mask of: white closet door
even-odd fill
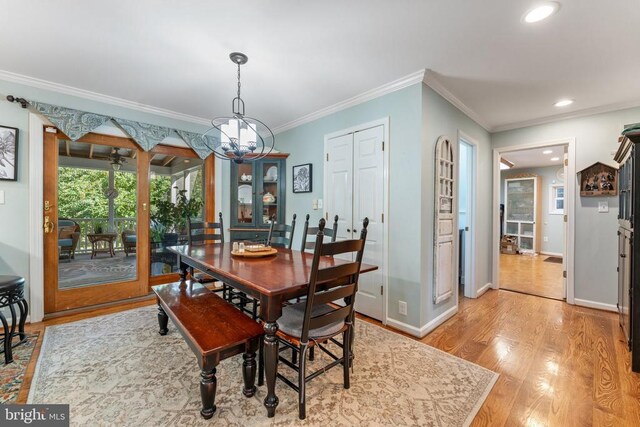
[[[377,127],[356,132],[353,136],[353,189],[353,207],[352,238],[359,238],[363,221],[365,217],[369,218],[369,222],[363,262],[379,266],[378,270],[360,276],[355,308],[359,312],[379,320],[382,320],[383,308],[382,288],[383,282],[383,227],[382,223],[383,203],[383,148],[384,126]]]
[[[456,246],[457,222],[455,213],[457,212],[456,200],[457,196],[456,179],[457,175],[455,158],[457,158],[456,147],[448,138],[440,137],[437,142],[435,156],[436,162],[435,191],[434,239],[433,300],[436,304],[448,299],[453,295],[453,291],[456,287],[457,273],[457,253]]]
[[[334,215],[339,215],[337,241],[352,239],[352,229],[353,205],[352,201],[353,183],[353,134],[347,134],[329,140],[327,146],[327,155],[325,172],[326,176],[325,202],[328,215],[327,226],[331,228]]]

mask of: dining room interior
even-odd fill
[[[640,425],[640,275],[633,238],[634,210],[640,210],[640,174],[634,166],[640,141],[640,61],[632,54],[639,40],[631,36],[637,7],[632,0],[603,4],[575,0],[462,2],[327,2],[311,5],[288,0],[214,3],[196,0],[179,5],[138,2],[28,2],[1,2],[8,18],[1,27],[0,75],[0,410],[0,422],[27,423],[24,413],[39,411],[64,425],[162,426],[379,425],[453,426]]]

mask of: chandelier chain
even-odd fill
[[[237,97],[240,98],[241,92],[241,83],[240,78],[241,80],[240,69],[241,66],[239,62],[238,64],[238,68],[237,75],[238,80],[237,89]]]

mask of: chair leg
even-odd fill
[[[204,419],[210,419],[216,411],[215,398],[217,381],[215,376],[216,372],[216,368],[213,368],[209,371],[203,369],[201,373],[200,390],[201,394],[202,408],[200,412]]]
[[[159,302],[158,303],[158,312],[157,317],[158,315],[159,329],[159,334],[165,336],[168,332],[168,317],[167,315],[161,306]]]
[[[25,327],[26,319],[28,315],[28,304],[25,298],[17,302],[20,308],[20,317],[19,330],[20,342],[26,340],[26,335],[24,327]]]
[[[291,361],[293,365],[297,364],[297,349],[292,348],[292,352]]]
[[[350,355],[351,353],[349,345],[343,345],[343,374],[344,388],[349,390],[350,386],[350,379],[349,375],[350,367]],[[349,343],[349,339],[351,334],[351,328],[350,325],[343,334],[343,343]]]
[[[264,377],[265,373],[264,368],[264,364],[263,343],[263,337],[260,337],[259,341],[258,372],[258,386],[263,386],[264,384]]]
[[[5,317],[0,310],[0,320],[3,326],[4,336],[4,350],[5,364],[9,364],[9,363],[13,362],[11,341],[12,342],[8,324]]]
[[[309,350],[309,361],[314,361],[315,359],[315,348],[313,347],[312,346]]]
[[[256,352],[245,352],[243,355],[244,362],[243,363],[243,377],[244,383],[243,394],[247,397],[251,397],[255,395],[256,389],[255,383],[256,373],[256,362],[255,360],[256,356]]]
[[[299,394],[298,398],[299,402],[299,419],[304,420],[306,417],[306,380],[305,382],[306,374],[306,369],[307,345],[302,345],[301,343],[300,348],[299,364],[298,375],[298,380]]]

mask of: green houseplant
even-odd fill
[[[202,206],[202,202],[194,198],[189,199],[186,195],[187,190],[178,190],[177,199],[176,203],[171,202],[169,192],[165,199],[154,201],[155,208],[152,212],[151,216],[152,222],[151,231],[153,240],[162,242],[164,246],[169,246],[177,244],[179,235],[186,233],[188,218],[198,217],[201,212]]]

